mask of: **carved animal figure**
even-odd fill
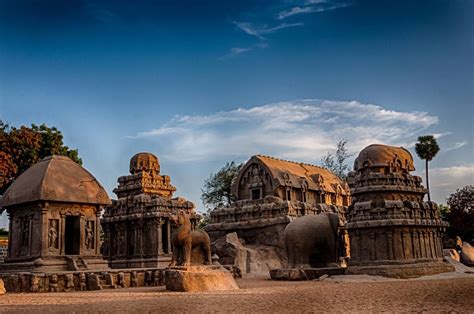
[[[463,242],[460,237],[456,237],[456,248],[459,250],[460,260],[462,263],[468,266],[474,266],[474,247],[472,246],[467,242]]]
[[[337,257],[338,225],[339,219],[337,214],[331,213],[322,213],[317,215],[308,215],[296,218],[286,226],[284,233],[284,237],[286,249],[288,256],[288,268],[326,266],[331,263],[337,263]]]
[[[204,255],[204,262],[207,266],[211,264],[211,255],[210,240],[209,236],[206,232],[201,230],[197,231],[191,231],[191,223],[188,215],[181,210],[178,215],[174,218],[175,222],[178,226],[173,232],[172,239],[173,252],[171,266],[191,266],[191,252],[194,247],[200,247]]]

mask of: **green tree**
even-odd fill
[[[426,184],[428,199],[428,201],[431,201],[430,194],[429,183],[429,179],[428,164],[436,155],[439,152],[440,148],[438,145],[436,140],[433,135],[426,135],[418,137],[418,141],[415,145],[415,149],[417,154],[420,158],[420,159],[425,160],[426,178]]]
[[[336,174],[340,179],[345,180],[351,167],[347,163],[347,159],[353,155],[349,154],[347,148],[346,149],[347,140],[341,139],[337,144],[337,148],[335,154],[329,152],[321,158],[321,165]]]
[[[83,161],[79,158],[77,149],[71,149],[63,144],[63,134],[55,127],[50,128],[44,124],[38,126],[33,124],[31,127],[23,126],[16,128],[9,125],[0,120],[0,195],[4,193],[9,186],[13,181],[17,177],[32,165],[38,162],[45,157],[52,155],[62,155],[67,156],[79,164]]]
[[[201,200],[208,211],[218,207],[229,205],[233,201],[235,197],[231,192],[231,187],[233,182],[236,178],[243,164],[238,165],[233,161],[228,163],[216,173],[212,173],[209,178],[205,180],[202,190]]]
[[[447,219],[450,224],[452,231],[450,235],[451,237],[459,236],[466,241],[474,242],[474,186],[470,185],[457,190],[448,197],[447,202],[450,209],[446,215]]]

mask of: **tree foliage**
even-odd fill
[[[452,229],[453,236],[459,235],[464,241],[474,241],[474,186],[470,185],[457,190],[448,197],[447,203],[451,210],[446,215]]]
[[[63,144],[63,135],[56,127],[49,127],[44,124],[38,126],[32,123],[31,127],[23,126],[17,128],[9,125],[0,120],[0,194],[3,194],[8,187],[13,181],[17,177],[32,165],[38,162],[45,157],[52,155],[62,155],[67,156],[81,165],[83,161],[79,158],[77,149],[71,149]]]
[[[347,177],[349,170],[350,172],[350,167],[347,163],[347,159],[353,155],[349,154],[347,148],[346,149],[347,140],[341,139],[337,144],[337,148],[335,154],[329,152],[321,158],[321,162],[322,166],[328,169],[338,176],[340,179],[345,180]]]
[[[202,192],[201,199],[205,207],[209,210],[219,207],[226,206],[230,204],[234,200],[235,196],[231,192],[231,185],[238,175],[239,172],[243,165],[242,163],[238,165],[233,161],[228,163],[216,173],[211,174],[209,178],[204,182],[204,185],[200,192]]]
[[[425,160],[426,176],[426,185],[428,193],[428,200],[431,200],[430,194],[429,183],[428,162],[432,160],[436,155],[439,152],[440,148],[434,136],[432,135],[427,135],[418,137],[418,141],[415,145],[415,149],[417,154],[420,158],[420,159]]]

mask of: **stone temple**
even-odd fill
[[[415,170],[412,156],[409,151],[401,147],[395,147],[374,144],[367,147],[361,151],[354,163],[354,171],[350,173],[348,179],[353,200],[348,209],[346,226],[350,236],[351,261],[348,271],[352,273],[362,273],[400,277],[410,277],[442,272],[451,271],[452,267],[443,262],[442,241],[442,234],[447,224],[441,220],[439,211],[435,203],[422,201],[427,190],[421,185],[422,181],[420,177],[411,175],[411,171]]]
[[[4,263],[0,264],[0,272],[11,271],[72,271],[92,269],[108,269],[107,264],[102,258],[100,251],[100,231],[99,216],[104,206],[112,204],[106,192],[96,179],[85,169],[67,157],[63,156],[51,156],[45,158],[38,163],[32,166],[19,176],[4,194],[1,205],[2,211],[6,210],[9,216],[10,226],[8,253]]]
[[[157,157],[150,153],[138,153],[130,159],[130,175],[118,177],[118,186],[114,190],[118,199],[113,201],[112,205],[107,207],[101,221],[104,234],[104,240],[102,252],[104,256],[109,262],[110,267],[115,268],[162,267],[166,266],[170,263],[172,254],[171,235],[174,227],[172,217],[181,210],[189,215],[194,229],[197,218],[193,202],[180,198],[173,198],[173,193],[177,190],[170,182],[170,176],[160,174],[160,165]]]
[[[284,251],[284,245],[283,232],[287,224],[295,217],[306,215],[314,215],[323,212],[335,212],[344,215],[344,208],[350,204],[351,200],[348,185],[327,169],[313,165],[285,160],[267,156],[257,155],[251,157],[249,161],[244,165],[232,187],[232,192],[236,199],[229,207],[219,208],[213,210],[210,215],[210,222],[206,229],[213,240],[219,239],[230,233],[236,232],[239,238],[243,239],[246,244],[274,246]]]

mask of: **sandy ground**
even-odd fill
[[[213,293],[183,293],[167,292],[162,288],[141,288],[65,293],[17,294],[8,294],[0,297],[0,312],[153,312],[205,312],[209,313],[234,312],[259,313],[292,312],[404,312],[408,311],[425,312],[454,311],[464,313],[474,313],[474,274],[441,275],[408,280],[398,280],[367,276],[337,276],[328,278],[323,281],[289,282],[277,282],[269,280],[267,276],[257,275],[237,280],[241,289],[237,291]]]

